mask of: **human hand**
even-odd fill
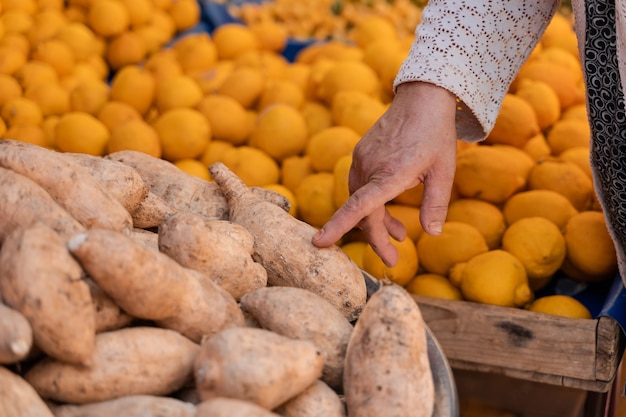
[[[434,235],[440,234],[445,220],[454,178],[456,159],[455,97],[448,91],[432,84],[420,82],[408,82],[398,86],[393,102],[385,113],[362,138],[354,149],[349,178],[350,197],[312,239],[314,246],[327,247],[333,244],[354,227],[359,227],[374,250],[389,267],[395,265],[398,259],[397,250],[390,241],[390,237],[401,242],[406,236],[406,231],[401,222],[391,216],[385,208],[385,204],[406,190],[423,182],[424,190],[420,212],[420,220],[425,232]]]

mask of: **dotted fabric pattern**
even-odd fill
[[[455,94],[460,102],[456,117],[457,134],[460,139],[470,142],[482,141],[493,127],[504,97],[515,76],[536,45],[559,4],[558,0],[529,0],[513,1],[487,0],[479,2],[472,0],[430,0],[423,12],[422,21],[416,30],[416,39],[394,82],[394,86],[411,81],[424,81],[443,87]],[[594,174],[594,184],[617,249],[620,274],[626,285],[626,118],[624,92],[626,88],[626,0],[572,0],[572,6],[576,20],[575,26],[587,90],[587,104],[592,134],[591,163]]]

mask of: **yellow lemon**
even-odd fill
[[[401,241],[390,239],[390,241],[397,250],[399,255],[398,262],[393,267],[389,267],[384,264],[382,260],[374,251],[372,247],[368,243],[363,255],[363,269],[375,277],[381,280],[387,279],[399,285],[403,286],[410,282],[416,275],[419,268],[420,257],[412,240],[408,239]]]
[[[310,158],[307,156],[293,155],[295,156],[288,157],[283,160],[280,165],[281,171],[281,183],[293,192],[294,192],[303,178],[314,172],[311,163]]]
[[[32,52],[32,58],[50,64],[61,78],[62,77],[70,74],[76,62],[76,59],[73,51],[69,45],[57,39],[51,39],[42,42],[35,46]]]
[[[562,110],[574,105],[584,103],[584,91],[579,85],[577,75],[565,67],[556,63],[546,60],[532,60],[525,63],[518,72],[517,79],[519,81],[526,78],[537,81],[541,81],[547,84],[552,88],[559,98],[560,105]]]
[[[315,227],[321,227],[331,218],[335,211],[333,199],[333,185],[334,179],[332,173],[324,172],[309,174],[301,180],[294,192],[297,202],[300,219],[309,224]]]
[[[29,143],[43,147],[50,148],[50,145],[47,139],[46,135],[41,126],[31,125],[18,125],[10,128],[2,135],[2,137]]]
[[[121,34],[130,27],[130,16],[128,11],[123,2],[116,0],[94,0],[91,4],[88,10],[87,19],[90,28],[97,34],[105,38]]]
[[[287,157],[302,153],[305,149],[308,137],[307,125],[301,113],[289,105],[280,103],[269,107],[259,113],[257,123],[252,130],[250,138],[250,144],[261,149],[280,162]]]
[[[94,80],[84,80],[70,92],[70,106],[73,111],[85,112],[93,115],[97,114],[109,99],[111,91],[109,85],[104,81],[92,79]]]
[[[260,149],[248,146],[237,146],[225,151],[222,156],[222,162],[241,178],[244,183],[249,186],[262,186],[279,182],[280,169],[278,163],[269,155]]]
[[[218,60],[217,49],[213,41],[207,33],[202,32],[188,35],[175,43],[174,48],[177,59],[183,71],[187,74],[191,74],[206,71],[214,67]]]
[[[0,74],[0,107],[7,101],[22,96],[23,90],[19,82],[12,76],[5,74]]]
[[[364,253],[368,245],[365,241],[352,241],[342,244],[340,247],[351,259],[360,269],[364,270]]]
[[[569,161],[565,161],[559,158],[546,158],[538,162],[531,170],[528,176],[528,188],[532,190],[541,189],[553,190],[567,197],[575,208],[580,211],[588,209],[592,204],[594,192],[592,182],[582,169],[575,164]]]
[[[378,98],[371,97],[360,91],[352,90],[339,91],[334,96],[331,105],[331,111],[333,122],[338,125],[350,127],[360,135],[364,135],[383,114],[387,108]]]
[[[390,215],[400,221],[406,229],[407,237],[416,243],[422,234],[423,230],[420,220],[420,209],[416,206],[393,203],[387,203],[386,208]]]
[[[125,1],[124,4],[128,11],[130,22],[131,27],[139,27],[143,25],[148,24],[150,20],[155,7],[155,6],[151,0],[133,0],[131,1]]]
[[[371,97],[379,97],[380,93],[380,81],[375,71],[362,61],[349,61],[337,61],[324,75],[315,93],[318,98],[328,104],[331,104],[335,95],[340,91],[353,90],[360,91]]]
[[[148,52],[144,41],[135,31],[127,30],[109,40],[106,50],[105,58],[111,69],[116,70],[128,65],[136,65],[144,60]]]
[[[561,119],[565,120],[566,119],[576,119],[588,122],[588,117],[586,104],[582,103],[582,104],[573,105],[564,110],[562,114]]]
[[[552,151],[543,133],[540,132],[536,135],[528,140],[522,148],[533,160],[537,161],[552,154]]]
[[[24,96],[25,97],[35,102],[41,110],[44,117],[51,115],[60,115],[70,111],[70,95],[63,87],[58,84],[40,84],[42,85],[37,85],[25,91]]]
[[[97,118],[111,131],[119,125],[131,120],[142,120],[141,114],[133,107],[131,105],[124,102],[111,100],[106,102],[100,109],[97,114]]]
[[[63,42],[71,48],[77,61],[81,61],[85,60],[93,54],[97,42],[96,35],[91,28],[84,24],[79,22],[70,22],[60,27],[53,39],[57,39]]]
[[[563,233],[567,249],[566,260],[563,271],[574,278],[585,281],[596,281],[613,278],[617,270],[617,257],[613,241],[608,231],[603,212],[588,210],[577,213],[570,218],[566,225]]]
[[[522,218],[531,217],[541,217],[550,221],[556,225],[559,230],[563,230],[570,218],[572,216],[578,212],[567,197],[553,190],[545,189],[538,189],[534,190],[528,190],[517,193],[507,200],[502,209],[506,224],[510,225]]]
[[[549,220],[543,217],[525,217],[509,225],[502,237],[502,248],[516,256],[524,266],[532,289],[537,290],[545,285],[549,280],[560,268],[565,258],[566,246],[563,235],[557,226]]]
[[[243,145],[246,141],[251,133],[252,127],[248,122],[248,116],[244,107],[236,100],[229,96],[221,94],[210,94],[203,97],[195,108],[202,113],[208,120],[211,126],[214,139],[229,142],[235,145]]]
[[[465,223],[472,225],[482,234],[489,249],[497,249],[500,245],[502,236],[506,228],[505,218],[502,212],[496,205],[482,200],[469,198],[460,198],[450,203],[448,208],[447,221],[453,221]]]
[[[393,199],[392,200],[393,203],[408,205],[417,207],[421,206],[423,196],[424,188],[423,183],[421,183],[404,191]]]
[[[337,159],[332,171],[334,179],[333,188],[333,201],[336,208],[341,207],[348,199],[350,194],[348,180],[349,182],[349,173],[352,161],[352,154],[347,154]]]
[[[187,108],[177,108],[165,112],[157,117],[153,124],[161,141],[163,154],[163,158],[172,161],[188,158],[196,158],[202,155],[211,139],[211,127],[204,115],[196,110]]]
[[[300,111],[304,118],[307,125],[309,134],[312,135],[320,131],[333,125],[332,115],[330,109],[326,106],[316,101],[306,100],[301,107]]]
[[[588,121],[573,119],[564,119],[556,121],[546,135],[546,139],[553,155],[557,156],[569,149],[576,147],[584,147],[589,148],[590,145],[591,131]]]
[[[177,108],[194,108],[202,99],[203,93],[198,83],[191,77],[184,75],[179,75],[163,80],[157,84],[155,92],[155,104],[160,113]]]
[[[37,103],[30,99],[23,97],[18,97],[7,101],[6,101],[0,110],[0,115],[9,128],[14,126],[23,125],[40,125],[43,120],[43,114]]]
[[[188,174],[207,181],[211,180],[209,172],[206,165],[205,165],[200,161],[195,159],[187,158],[174,161],[174,165],[183,171]]]
[[[520,260],[510,253],[500,249],[496,249],[476,255],[460,266],[460,282],[459,287],[464,299],[475,302],[506,307],[521,307],[532,299],[533,294],[529,286],[525,269]]]
[[[113,100],[124,102],[134,107],[142,115],[146,114],[154,100],[156,87],[154,78],[150,71],[133,65],[129,65],[117,71],[111,82],[110,90],[110,98]]]
[[[223,60],[234,59],[246,52],[253,50],[258,50],[260,46],[259,40],[253,30],[248,26],[236,23],[227,23],[217,27],[214,31],[212,36],[216,46],[219,58]]]
[[[30,60],[20,67],[13,75],[17,79],[24,90],[35,86],[36,85],[50,83],[57,83],[59,80],[59,76],[53,67],[49,64],[45,62],[33,60]]]
[[[359,47],[364,49],[373,42],[383,39],[388,40],[397,40],[399,35],[397,30],[392,21],[382,16],[375,15],[365,17],[356,23],[354,27],[350,32],[350,37]]]
[[[229,150],[234,148],[234,145],[232,143],[220,140],[214,140],[212,139],[207,146],[201,158],[201,160],[207,167],[211,165],[216,162],[223,160],[223,155]]]
[[[177,1],[172,1],[170,6],[167,10],[173,21],[178,32],[190,29],[196,25],[200,20],[201,15],[200,4],[195,0],[175,0]]]
[[[20,51],[10,46],[2,45],[0,47],[0,74],[5,74],[12,75],[27,62],[27,55]]]
[[[515,96],[523,99],[528,102],[534,111],[539,129],[542,130],[546,129],[560,119],[561,113],[561,109],[559,97],[550,85],[543,81],[528,79],[521,79],[517,85]]]
[[[274,104],[281,103],[288,104],[297,109],[301,108],[305,101],[305,92],[294,82],[286,80],[274,80],[266,84],[264,89],[259,98],[258,109],[262,110]]]
[[[265,83],[265,79],[259,69],[247,67],[238,67],[227,73],[217,88],[215,92],[230,96],[235,99],[246,108],[251,108],[257,101],[263,91]]]
[[[305,150],[305,154],[311,158],[311,163],[314,170],[319,172],[322,171],[332,172],[338,160],[342,157],[351,154],[360,137],[355,131],[350,128],[343,126],[331,126],[311,136],[308,140]]]
[[[104,154],[110,134],[106,126],[91,114],[83,112],[69,112],[61,116],[55,127],[55,145],[60,151],[65,152],[84,153],[97,156]]]
[[[592,315],[586,306],[572,296],[558,294],[541,297],[536,299],[525,308],[530,311],[554,315],[563,317],[585,319],[591,319]]]
[[[493,128],[486,139],[487,143],[494,144],[503,144],[515,146],[519,148],[523,147],[529,139],[540,132],[537,116],[534,109],[529,102],[522,98],[509,93],[504,98]]]
[[[417,242],[416,246],[422,266],[427,272],[435,273],[447,276],[453,266],[457,263],[464,262],[481,253],[487,252],[488,248],[487,244],[483,236],[477,228],[469,224],[455,221],[444,222],[443,230],[441,234],[436,237],[423,232]]]
[[[559,156],[559,158],[565,161],[568,161],[573,163],[583,170],[587,176],[591,179],[593,175],[590,162],[590,148],[587,146],[579,146],[570,148],[562,152]]]
[[[133,150],[141,152],[157,158],[162,157],[162,149],[160,139],[155,129],[142,119],[131,119],[114,126],[111,130],[110,139],[107,144],[107,153],[112,153],[124,150]]]
[[[447,277],[441,275],[428,273],[418,275],[405,285],[407,291],[412,294],[449,300],[462,300],[463,297],[459,289],[453,285]]]
[[[266,19],[261,21],[251,23],[248,25],[250,29],[255,35],[257,38],[259,48],[265,50],[281,53],[287,45],[288,39],[288,31],[285,25],[270,19]]]

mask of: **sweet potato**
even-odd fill
[[[390,416],[431,417],[434,409],[434,381],[428,358],[426,333],[422,316],[419,307],[405,289],[395,284],[383,286],[371,296],[357,321],[348,345],[344,371],[344,393],[349,417]]]
[[[346,411],[345,406],[336,392],[321,380],[319,380],[304,391],[280,406],[273,411],[284,417],[346,417]]]
[[[28,321],[22,314],[0,302],[0,364],[11,364],[24,359],[28,354],[33,344],[32,329]]]
[[[264,267],[252,259],[253,238],[242,226],[223,220],[208,220],[190,212],[180,212],[165,219],[159,228],[158,237],[158,244],[159,250],[172,258],[185,267],[202,272],[227,291],[238,301],[244,294],[267,285],[267,273]],[[241,245],[242,238],[235,240],[232,236],[248,234],[249,245]]]
[[[131,239],[142,244],[147,247],[157,251],[159,251],[159,245],[158,243],[159,239],[159,234],[148,230],[138,228],[134,228],[130,235]]]
[[[281,416],[248,401],[229,398],[212,398],[197,405],[197,412],[196,417],[232,417],[236,416],[255,417],[279,417]]]
[[[107,194],[94,178],[89,174],[88,170],[61,153],[24,142],[6,139],[2,139],[0,143],[0,166],[14,171],[29,178],[37,183],[49,193],[52,198],[56,201],[86,228],[100,228],[128,232],[132,227],[132,219],[128,211],[117,201]]]
[[[220,161],[209,166],[210,173],[226,198],[230,207],[229,220],[245,227],[254,236],[254,259],[265,267],[268,273],[268,285],[297,287],[306,289],[323,297],[340,310],[349,321],[356,318],[365,304],[367,295],[364,278],[360,269],[341,248],[335,245],[327,248],[317,248],[310,242],[317,230],[312,226],[296,218],[274,205],[260,200],[252,194],[247,186],[229,169]]]
[[[73,237],[68,244],[69,249],[92,279],[125,311],[133,317],[155,321],[160,325],[177,331],[196,342],[225,328],[244,324],[243,314],[232,296],[205,275],[199,272],[182,266],[166,255],[145,246],[118,232],[92,229]]]
[[[249,401],[269,410],[273,409],[303,391],[320,377],[323,367],[323,359],[313,342],[292,339],[264,329],[240,327],[227,329],[220,332],[203,342],[194,366],[195,383],[200,397],[203,401],[217,397],[226,397]]]
[[[115,330],[127,326],[132,322],[134,318],[121,309],[114,300],[110,297],[90,278],[83,279],[89,287],[90,292],[95,312],[94,318],[95,320],[95,332],[98,333]]]
[[[52,408],[55,417],[114,417],[118,416],[129,417],[195,417],[196,413],[196,407],[192,404],[172,398],[162,396],[144,395],[131,395],[110,400],[80,405],[60,405]]]
[[[55,417],[50,409],[29,383],[20,376],[12,372],[4,367],[0,366],[0,416],[13,417]]]
[[[290,287],[264,287],[244,295],[240,301],[241,309],[253,315],[261,327],[294,339],[309,340],[317,346],[324,360],[324,367],[321,379],[338,392],[341,392],[343,381],[343,370],[346,350],[353,328],[344,315],[325,299],[314,293],[300,288]]]
[[[53,357],[66,362],[85,365],[90,363],[95,341],[95,328],[94,311],[88,285],[82,279],[82,269],[67,250],[66,244],[54,230],[41,223],[37,223],[29,228],[16,230],[6,238],[0,252],[0,292],[5,303],[24,315],[32,327],[35,344],[44,352]]]
[[[148,195],[149,188],[137,171],[130,167],[117,161],[97,156],[80,153],[63,153],[63,156],[71,160],[85,168],[88,172],[107,193],[121,204],[131,215],[137,207]]]
[[[151,192],[149,192],[146,198],[142,200],[131,214],[133,221],[134,228],[150,228],[159,226],[165,218],[177,212],[165,200]]]
[[[8,234],[18,229],[28,227],[38,222],[42,222],[56,231],[65,241],[73,235],[86,229],[81,224],[63,208],[40,186],[30,179],[11,170],[0,167],[0,246]]]
[[[168,395],[191,381],[193,376],[193,364],[200,347],[176,331],[155,327],[143,327],[137,326],[101,333],[96,336],[96,344],[91,367],[82,367],[58,361],[51,358],[44,358],[27,371],[24,377],[35,389],[42,398],[64,403],[81,404],[110,400],[131,395]]]
[[[140,152],[129,150],[125,150],[108,154],[105,158],[116,160],[132,167],[139,173],[150,188],[150,191],[163,199],[174,209],[178,211],[190,211],[206,218],[228,220],[229,207],[219,188],[215,183],[206,181],[182,171],[170,162]],[[283,196],[276,192],[257,187],[252,187],[254,193],[259,195],[261,199],[272,202],[288,212],[290,207],[289,201]]]

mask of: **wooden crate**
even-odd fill
[[[601,317],[597,319],[571,319],[532,312],[521,309],[507,308],[464,301],[452,301],[414,295],[415,299],[421,309],[424,319],[436,337],[453,369],[497,374],[524,380],[596,392],[607,392],[610,388],[619,365],[624,345],[624,336],[616,321],[608,317]]]

